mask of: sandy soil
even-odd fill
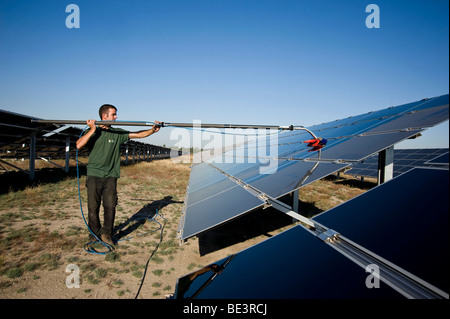
[[[123,169],[119,185],[119,203],[115,224],[120,230],[133,238],[118,242],[113,253],[101,255],[87,253],[83,248],[89,236],[82,219],[77,196],[68,198],[64,202],[46,206],[40,205],[35,209],[27,204],[22,207],[13,207],[0,213],[21,216],[9,219],[7,224],[2,225],[0,235],[3,245],[1,260],[3,273],[0,277],[0,299],[88,299],[135,298],[142,281],[146,263],[159,241],[161,233],[158,223],[147,221],[141,225],[133,220],[135,216],[154,216],[156,208],[163,219],[158,215],[155,220],[164,225],[162,242],[157,251],[150,260],[138,298],[149,299],[167,299],[173,296],[178,278],[266,239],[292,225],[292,219],[272,209],[258,210],[181,244],[177,238],[178,225],[189,175],[189,165],[176,165],[166,159],[166,163],[141,163],[137,170]],[[79,271],[79,286],[76,285],[74,268]],[[15,230],[23,235],[16,237],[10,235]],[[144,175],[151,175],[150,180],[140,178]],[[29,220],[22,217],[26,214],[33,215]],[[28,237],[22,234],[27,231],[33,234]],[[20,268],[20,274],[11,271]]]

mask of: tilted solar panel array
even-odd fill
[[[312,219],[333,229],[364,247],[423,279],[431,284],[448,293],[450,289],[450,284],[448,270],[450,266],[450,242],[449,203],[448,199],[449,189],[449,170],[433,168],[414,168],[409,171],[400,175],[390,182],[381,185],[352,200],[348,203],[334,208]]]
[[[448,165],[448,158],[449,148],[440,148],[438,149],[399,149],[394,150],[393,173],[394,177],[399,175],[415,167],[421,166],[436,167],[444,165]],[[378,178],[378,156],[372,156],[359,163],[352,165],[350,170],[346,171],[349,175],[360,176]],[[431,161],[435,159],[435,163]]]
[[[4,110],[0,110],[0,160],[3,164],[10,165],[17,159],[29,159],[31,153],[34,153],[36,158],[45,159],[62,159],[66,158],[68,151],[71,158],[75,159],[76,140],[80,137],[82,129],[74,126],[54,124],[43,124],[30,121],[37,118]],[[131,154],[133,148],[137,151],[139,156],[155,158],[169,158],[171,149],[132,140],[121,146],[122,155],[127,156],[127,144]],[[80,156],[88,156],[88,152],[86,148],[82,148],[79,153]]]
[[[30,137],[33,133],[36,139],[43,142],[37,145],[37,151],[44,156],[59,151],[64,151],[66,137],[73,143],[81,132],[81,130],[70,126],[66,126],[32,123],[31,121],[32,117],[16,113],[0,110],[0,149],[2,157],[6,157],[20,158],[29,156],[29,143]]]
[[[303,142],[312,138],[310,133],[303,130],[285,131],[263,137],[194,166],[191,175],[179,228],[179,237],[183,240],[219,225],[249,211],[265,205],[267,196],[277,199],[310,183],[342,169],[352,164],[379,152],[403,140],[416,135],[425,129],[436,125],[447,120],[449,116],[449,94],[402,105],[309,127],[307,128],[317,137],[329,140],[324,149],[314,152]]]
[[[178,279],[175,298],[230,299],[293,299],[297,298],[318,299],[394,299],[422,295],[426,298],[448,298],[450,277],[448,271],[450,265],[449,252],[449,169],[416,168],[370,190],[355,198],[313,218],[319,226],[335,231],[340,236],[332,240],[320,240],[302,225],[296,226],[245,250]],[[351,254],[339,249],[342,240],[352,243],[356,247],[362,247],[366,264],[354,260]],[[378,264],[371,264],[369,257],[388,265],[389,270],[394,269],[401,280],[407,282],[404,287],[393,286],[394,280],[390,273],[380,268],[376,276],[368,271],[377,269]]]

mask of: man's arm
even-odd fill
[[[136,132],[131,132],[129,133],[129,137],[130,139],[137,138],[144,138],[149,136],[159,131],[161,126],[157,124],[161,124],[161,122],[155,121],[155,125],[150,129]]]
[[[88,119],[87,124],[90,128],[90,129],[86,134],[82,136],[77,140],[76,145],[77,149],[81,149],[83,147],[87,144],[89,140],[95,132],[96,129],[95,120],[89,120]]]

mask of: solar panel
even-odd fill
[[[448,169],[438,169],[414,168],[412,170],[366,192],[362,195],[313,218],[313,220],[337,231],[344,236],[423,279],[446,292],[450,292],[448,270],[450,266],[449,217],[449,173]]]
[[[13,161],[17,159],[30,159],[30,154],[35,154],[36,159],[66,159],[68,162],[68,157],[75,158],[76,141],[82,132],[81,128],[48,123],[37,123],[32,121],[38,118],[3,110],[0,110],[0,159],[1,163],[13,167],[29,174],[31,179],[34,174],[34,161],[30,161],[30,167],[29,171],[22,170],[14,165]],[[150,158],[150,156],[158,158],[168,158],[170,154],[170,149],[136,141],[130,141],[121,147],[122,154],[128,159],[127,147],[137,150],[138,157]],[[86,148],[82,148],[79,153],[80,156],[87,156],[88,152]]]
[[[296,226],[244,251],[218,261],[198,271],[189,274],[178,279],[174,298],[180,299],[283,299],[306,298],[313,299],[376,298],[389,299],[403,297],[386,285],[381,285],[381,289],[368,289],[365,284],[368,273],[332,248],[319,241],[300,226]]]
[[[415,167],[427,165],[428,166],[440,166],[447,164],[448,166],[448,149],[443,148],[441,149],[394,149],[393,175],[394,177],[406,172]],[[363,160],[362,162],[352,165],[350,170],[347,173],[355,176],[361,176],[377,178],[378,174],[378,156],[373,156]],[[445,152],[447,155],[445,158]]]
[[[213,168],[204,163],[193,166],[188,189],[188,197],[186,200],[187,206],[184,208],[189,210],[191,220],[196,220],[198,223],[187,223],[182,219],[186,216],[183,214],[180,224],[185,233],[194,234],[200,229],[208,228],[212,225],[234,218],[237,210],[242,214],[251,209],[264,203],[264,201],[252,195]],[[210,201],[214,201],[217,205],[228,208],[219,215],[211,214]]]
[[[317,137],[329,140],[324,148],[317,152],[310,152],[311,148],[302,142],[312,138],[311,134],[302,130],[286,131],[262,137],[207,161],[207,165],[202,165],[191,172],[192,180],[196,180],[195,175],[202,174],[203,168],[214,169],[235,184],[226,183],[222,181],[215,186],[212,180],[207,182],[210,188],[214,185],[215,192],[222,194],[227,193],[232,186],[236,186],[257,199],[250,204],[241,198],[227,201],[224,196],[207,196],[200,193],[205,191],[189,187],[188,189],[179,229],[179,238],[184,240],[221,224],[246,212],[267,204],[266,197],[278,198],[316,180],[324,177],[383,150],[403,140],[416,135],[424,129],[448,120],[448,108],[449,94],[406,104],[314,126],[307,128]],[[203,196],[202,206],[192,204],[191,199]]]
[[[424,163],[427,165],[444,165],[448,166],[449,164],[449,155],[448,148],[446,153],[436,157]]]
[[[46,134],[59,128],[59,126],[51,125],[47,125],[32,123],[31,122],[32,117],[8,111],[0,110],[0,147],[11,144],[16,143],[21,143],[24,141],[28,141],[29,137],[32,133],[35,133],[37,138],[41,137]]]
[[[264,299],[329,298],[372,298],[393,299],[405,297],[415,293],[419,286],[433,297],[448,298],[449,284],[449,223],[448,208],[449,176],[448,169],[416,168],[312,219],[319,225],[338,234],[336,239],[322,241],[313,233],[302,226],[297,226],[237,254],[223,259],[178,279],[175,298],[233,299],[258,298]],[[345,250],[340,249],[340,240],[353,241],[369,265],[372,257],[396,270],[400,279],[406,283],[404,287],[392,287],[393,278],[380,271],[380,282],[377,289],[366,285],[368,276],[363,265]]]

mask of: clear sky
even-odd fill
[[[288,125],[311,125],[448,93],[449,81],[449,2],[445,0],[390,1],[274,0],[119,0],[0,0],[0,109],[43,118],[84,120],[90,118],[98,119],[98,107],[106,102],[118,106],[118,120],[186,122],[253,124]],[[406,148],[449,147],[448,120],[413,142],[407,142]],[[78,5],[80,12],[80,28],[67,28],[66,19],[69,15],[65,8],[72,3]],[[379,6],[380,28],[368,28],[366,6],[373,3]],[[144,142],[172,145],[167,127]]]

